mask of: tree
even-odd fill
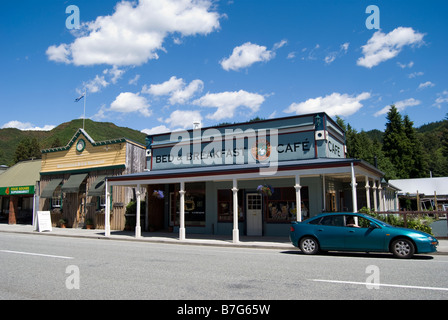
[[[410,178],[422,178],[428,176],[428,162],[424,155],[422,143],[417,135],[417,133],[413,126],[413,122],[409,118],[407,115],[404,118],[404,130],[406,137],[410,142],[405,144],[407,149],[404,152],[405,156],[404,160],[407,167]]]
[[[18,145],[16,149],[14,159],[14,163],[17,163],[21,161],[33,159],[41,159],[41,149],[38,141],[35,137],[31,139],[27,137],[23,139],[22,139],[20,143]]]
[[[383,151],[386,157],[388,157],[393,165],[394,165],[397,177],[401,179],[405,179],[410,178],[409,173],[409,166],[412,166],[412,161],[410,149],[411,147],[410,142],[406,135],[402,118],[396,107],[392,105],[387,115],[388,124],[387,122],[383,142]]]

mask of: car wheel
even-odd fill
[[[410,240],[406,239],[398,239],[394,241],[393,241],[391,245],[391,251],[395,257],[405,259],[411,258],[414,255],[415,249],[414,245]]]
[[[306,237],[302,239],[301,239],[299,247],[302,252],[309,255],[316,254],[318,253],[319,249],[319,245],[316,239],[312,237]]]

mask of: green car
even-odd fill
[[[391,252],[396,258],[410,258],[417,253],[429,253],[437,251],[438,240],[432,236],[426,233],[410,229],[395,227],[367,215],[356,213],[329,213],[321,214],[303,222],[295,222],[291,223],[290,239],[293,245],[297,247],[305,254],[315,254],[321,251],[344,251],[367,252]]]

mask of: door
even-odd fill
[[[321,249],[326,250],[344,250],[344,239],[347,231],[344,225],[344,215],[330,215],[322,218],[319,224],[315,226],[316,228],[316,235],[318,239]]]
[[[246,207],[247,229],[247,236],[262,236],[262,196],[257,193],[251,193],[246,195]]]
[[[386,238],[384,230],[379,226],[376,228],[370,227],[370,220],[367,219],[361,216],[355,216],[356,218],[354,224],[350,223],[353,218],[350,216],[346,216],[347,227],[345,227],[346,231],[345,240],[345,246],[346,250],[373,251],[381,251],[385,250],[385,238]]]

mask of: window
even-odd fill
[[[105,208],[106,206],[106,197],[105,195],[101,195],[99,198],[99,204],[101,208]]]
[[[323,217],[321,221],[320,220],[320,225],[330,226],[334,226],[341,227],[345,226],[344,217],[343,215],[337,215],[333,216],[329,216]]]
[[[233,222],[233,192],[227,188],[222,190],[218,190],[218,199],[217,203],[218,207],[218,222]],[[244,198],[242,190],[238,190],[238,212],[239,222],[244,222],[243,207],[243,202]]]
[[[268,222],[289,223],[297,220],[296,199],[296,193],[295,188],[291,187],[284,188],[274,188],[274,192],[271,196],[267,198],[267,216],[266,221]],[[302,187],[301,192],[301,196],[302,204],[301,202],[302,217],[304,220],[309,217],[309,210],[308,187]]]
[[[205,226],[206,219],[205,200],[205,183],[186,183],[185,190],[186,188],[185,201],[185,226]],[[180,226],[180,204],[179,185],[170,185],[170,225]]]
[[[60,186],[54,191],[53,196],[51,199],[51,207],[54,208],[61,208],[62,206],[62,197],[61,186]]]

